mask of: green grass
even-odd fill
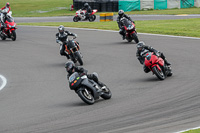
[[[196,37],[200,37],[200,18],[195,18],[194,19],[190,19],[170,20],[158,20],[140,21],[136,21],[136,26],[137,32],[144,33],[164,34],[169,35],[183,36]],[[88,28],[96,29],[113,30],[119,30],[117,25],[116,21],[112,21],[110,22],[76,22],[78,23],[72,22],[55,22],[35,23],[21,23],[18,25],[27,25],[46,26],[56,26],[63,25],[66,27]]]
[[[11,7],[12,12],[13,10],[13,16],[16,17],[37,17],[56,16],[61,16],[74,15],[75,13],[75,11],[70,11],[69,8],[70,6],[73,2],[73,0],[9,0]],[[127,12],[127,14],[200,14],[200,8],[190,8],[188,9],[175,9],[157,10],[138,11],[135,11]],[[0,7],[4,7],[7,1],[8,0],[1,0],[0,3]],[[117,14],[117,12],[114,12],[114,14]],[[41,11],[46,11],[42,13],[41,12]],[[63,7],[60,9],[58,8]],[[97,13],[98,14],[101,12]]]
[[[194,130],[190,130],[182,133],[200,133],[200,129],[196,129]]]

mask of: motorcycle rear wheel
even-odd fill
[[[152,69],[153,72],[160,80],[164,80],[165,78],[165,76],[162,70],[160,71],[155,65]]]
[[[79,20],[77,16],[74,16],[73,20],[74,22],[78,22]]]
[[[89,22],[93,22],[96,18],[96,16],[94,15],[92,15],[88,18]]]
[[[95,104],[94,103],[95,101],[93,96],[90,91],[85,88],[84,90],[81,90],[77,92],[78,96],[86,103],[89,105]]]

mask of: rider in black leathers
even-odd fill
[[[119,29],[119,34],[122,35],[123,41],[125,38],[125,30],[123,26],[123,23],[119,20],[124,17],[131,21],[131,22],[135,23],[130,17],[123,13],[125,12],[123,10],[119,10],[118,13],[119,17],[118,15],[117,20],[118,26],[120,30]]]
[[[59,33],[56,34],[56,42],[60,44],[60,55],[62,56],[66,56],[69,60],[69,55],[65,53],[65,44],[67,47],[68,41],[68,36],[73,36],[77,37],[77,35],[73,33],[68,32],[70,31],[65,31],[63,24],[62,26],[61,24],[58,28]]]
[[[142,65],[143,64],[144,64],[145,58],[145,57],[141,55],[141,52],[145,52],[143,51],[147,50],[151,52],[155,52],[154,53],[159,56],[164,60],[165,64],[169,66],[170,65],[171,65],[166,59],[163,53],[156,50],[152,47],[150,46],[145,45],[145,43],[143,42],[139,42],[137,45],[137,49],[136,56]],[[143,66],[144,72],[148,73],[150,70],[149,68],[144,65],[144,68]]]
[[[105,87],[105,84],[104,84],[98,80],[98,77],[94,74],[87,74],[88,71],[82,67],[79,67],[75,66],[75,65],[72,61],[67,61],[69,62],[66,62],[65,66],[67,73],[68,71],[67,79],[68,77],[68,80],[72,73],[73,74],[74,72],[78,72],[80,76],[87,75],[88,79],[90,79],[94,81],[102,87],[102,88]]]
[[[86,15],[85,13],[86,19],[88,19],[90,14],[92,13],[92,9],[89,5],[88,3],[85,3],[83,8],[80,10],[86,10]]]

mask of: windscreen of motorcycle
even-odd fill
[[[76,72],[74,72],[69,78],[69,85],[72,90],[77,88],[80,84],[82,80],[80,77],[80,75]]]

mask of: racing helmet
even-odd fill
[[[73,72],[73,70],[75,66],[74,62],[70,61],[69,61],[65,63],[65,67],[67,72],[70,74],[74,73]]]
[[[10,3],[8,1],[6,4],[7,9],[8,8],[10,7]]]
[[[62,34],[64,33],[64,26],[62,25],[61,24],[58,28],[59,33]]]
[[[88,7],[89,5],[90,4],[86,3],[85,2],[84,7]]]
[[[138,50],[141,51],[142,51],[145,45],[146,44],[142,41],[140,42],[138,42],[137,47]]]
[[[122,17],[124,16],[124,11],[123,10],[119,10],[118,13],[119,16]]]

